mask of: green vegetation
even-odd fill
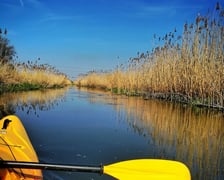
[[[130,95],[144,95],[145,98],[154,97],[161,98],[173,101],[178,101],[204,106],[224,108],[224,12],[219,3],[217,3],[215,12],[209,14],[205,16],[198,15],[195,20],[195,22],[190,24],[186,23],[184,25],[184,30],[181,36],[177,35],[176,29],[172,32],[167,33],[164,37],[158,37],[154,34],[154,39],[157,45],[151,52],[143,53],[138,53],[138,56],[130,59],[127,65],[121,65],[111,72],[104,73],[92,72],[79,78],[75,83],[79,86],[92,87],[108,89],[114,92]]]
[[[38,61],[33,62],[29,61],[26,63],[19,63],[15,61],[15,57],[16,51],[15,53],[14,47],[9,44],[9,40],[7,38],[7,30],[0,29],[0,94],[4,92],[11,92],[25,90],[34,90],[46,88],[54,88],[63,87],[71,83],[71,82],[66,75],[60,72],[53,67],[47,64],[38,64]]]
[[[4,92],[14,92],[19,91],[34,90],[43,89],[44,87],[39,84],[21,83],[23,84],[1,84],[0,87],[0,94]]]

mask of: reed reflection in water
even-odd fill
[[[184,105],[155,100],[144,100],[140,98],[114,95],[97,91],[89,91],[73,89],[74,88],[64,89],[16,93],[9,93],[0,96],[1,117],[5,114],[14,114],[15,112],[22,111],[29,116],[29,120],[31,114],[38,117],[38,113],[46,112],[45,114],[41,114],[41,118],[40,122],[23,121],[26,125],[33,124],[38,127],[43,127],[39,124],[51,120],[44,117],[49,114],[54,113],[51,109],[57,108],[61,113],[72,113],[65,116],[70,117],[75,116],[77,106],[76,102],[81,103],[89,100],[90,107],[84,107],[85,102],[81,106],[86,110],[96,110],[100,112],[98,108],[107,107],[112,107],[111,115],[115,109],[116,116],[116,120],[121,123],[115,123],[117,128],[123,124],[127,124],[128,129],[126,134],[128,138],[133,137],[133,132],[145,138],[149,146],[141,146],[149,149],[141,149],[142,156],[137,153],[138,157],[135,156],[127,157],[131,159],[148,155],[147,158],[158,158],[178,160],[183,162],[191,169],[192,179],[224,179],[224,114],[220,112],[203,109],[193,108]],[[41,130],[27,126],[30,133],[32,128],[34,146],[37,147],[37,151],[41,149],[40,155],[49,155],[49,153],[41,151],[49,151],[50,147],[43,149],[43,146],[39,147],[35,142],[38,142],[38,137]],[[51,121],[48,125],[46,122],[46,128],[51,128],[51,134],[56,127],[57,123],[53,127]],[[75,121],[71,120],[70,124],[84,121],[77,118],[81,115],[76,114]],[[70,110],[65,112],[62,107],[58,107],[59,104],[69,106]],[[84,122],[93,123],[100,117],[92,117],[91,121],[86,120]],[[125,139],[119,142],[123,146],[131,140]],[[95,132],[90,124],[86,124],[89,131]],[[103,157],[103,152],[99,155],[93,155],[99,158],[104,157],[112,157],[107,155]],[[107,149],[109,144],[105,143],[99,146]],[[90,144],[83,144],[83,152]],[[74,101],[65,102],[66,99],[74,98]],[[80,144],[76,148],[78,152],[82,152],[79,148]],[[118,133],[118,129],[109,132]],[[111,159],[102,159],[102,161],[111,161]],[[65,152],[69,150],[70,147],[65,147]],[[124,160],[122,155],[117,160]],[[60,119],[54,119],[54,122],[61,121]],[[124,154],[120,146],[121,152],[118,154]],[[112,148],[110,154],[114,153]],[[112,138],[107,133],[108,138]],[[140,142],[136,142],[137,147]],[[102,143],[105,141],[102,137]],[[112,142],[117,140],[113,138]],[[106,153],[111,150],[108,149]]]
[[[195,109],[175,104],[159,102],[157,101],[149,101],[145,102],[137,99],[130,98],[125,106],[130,118],[134,116],[141,121],[141,126],[137,125],[133,118],[128,119],[130,124],[135,128],[137,126],[138,128],[146,130],[152,137],[157,146],[160,147],[157,153],[161,158],[170,158],[185,162],[191,169],[192,175],[198,179],[212,179],[216,176],[221,178],[221,174],[223,177],[223,168],[224,156],[223,152],[224,148],[224,130],[223,132],[224,124],[223,113],[212,112],[201,109]]]
[[[144,100],[140,98],[132,97],[127,98],[122,96],[119,97],[115,96],[108,98],[97,96],[93,94],[89,96],[89,101],[94,102],[99,102],[113,105],[121,116],[125,112],[127,121],[129,125],[133,130],[149,139],[148,143],[154,145],[154,149],[151,150],[151,158],[158,158],[178,160],[183,162],[191,169],[192,179],[224,179],[224,113],[205,109],[195,108],[184,105],[160,101],[158,100]]]
[[[38,111],[41,111],[48,110],[59,104],[64,99],[65,95],[68,90],[68,88],[65,88],[61,89],[48,90],[36,91],[22,92],[10,93],[6,93],[0,96],[0,118],[7,115],[11,114],[15,114],[17,108],[17,110],[27,111],[26,112],[27,114],[32,113],[34,113],[37,117],[38,115]]]

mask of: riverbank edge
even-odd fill
[[[76,87],[81,88],[85,88],[93,90],[101,90],[107,92],[112,92],[112,93],[117,95],[134,96],[143,98],[144,100],[157,99],[170,102],[175,102],[188,105],[195,107],[202,108],[207,108],[216,110],[224,112],[224,107],[210,104],[203,103],[199,98],[194,98],[178,93],[169,93],[151,92],[131,92],[126,90],[115,88],[109,89],[105,87],[87,86],[81,86],[76,84]]]
[[[7,84],[3,83],[1,84],[0,85],[0,95],[4,93],[10,92],[14,92],[29,91],[37,90],[50,89],[55,89],[62,88],[68,85],[58,85],[56,84],[52,86],[45,85],[39,84],[26,83],[16,84]]]

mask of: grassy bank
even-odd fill
[[[170,100],[180,101],[193,104],[224,108],[224,11],[218,3],[217,3],[215,11],[209,15],[203,16],[197,16],[194,23],[188,24],[184,24],[184,29],[181,36],[177,35],[176,29],[172,32],[167,33],[164,37],[158,37],[154,34],[154,40],[159,45],[150,52],[144,53],[138,53],[138,56],[129,60],[128,64],[117,67],[114,71],[106,73],[101,73],[93,72],[79,78],[76,82],[77,86],[82,86],[94,88],[108,89],[120,93],[124,93],[130,95],[143,95],[147,98],[152,96]]]
[[[65,74],[61,73],[54,68],[50,66],[45,64],[45,65],[41,64],[39,65],[36,63],[29,62],[27,63],[21,63],[23,64],[15,63],[1,63],[0,68],[0,93],[6,92],[10,92],[26,90],[34,90],[48,88],[63,87],[67,85],[71,84],[71,82],[67,77]]]

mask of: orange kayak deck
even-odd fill
[[[15,161],[19,161],[38,162],[38,159],[36,153],[22,124],[18,117],[17,117],[13,115],[10,115],[5,117],[0,120],[0,159],[2,160]],[[43,179],[42,173],[41,170],[31,169],[22,169],[16,168],[4,169],[0,168],[0,179],[3,180],[16,180],[20,179],[29,180],[38,180]]]

